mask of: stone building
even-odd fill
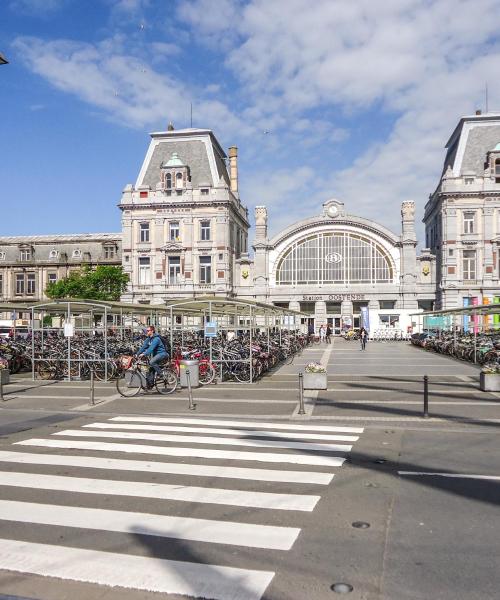
[[[256,228],[254,261],[244,257],[240,262],[238,295],[302,311],[310,315],[308,321],[314,323],[316,328],[329,322],[336,334],[346,327],[359,327],[362,322],[373,330],[392,326],[406,331],[415,324],[410,314],[432,307],[435,290],[435,260],[428,251],[417,257],[415,227],[415,207],[413,202],[403,202],[401,210],[402,225],[401,234],[397,235],[383,226],[372,221],[346,212],[344,204],[336,200],[329,200],[323,204],[320,214],[293,224],[271,238],[267,234],[268,218],[265,206],[255,207]]]
[[[167,131],[152,133],[150,145],[135,184],[128,184],[124,189],[119,207],[122,212],[123,254],[123,268],[130,278],[129,288],[123,297],[124,301],[156,304],[172,298],[209,294],[234,296],[234,273],[237,262],[248,250],[248,211],[241,203],[238,191],[237,147],[230,147],[229,160],[211,130],[203,129],[191,129],[175,130],[170,123]]]
[[[438,267],[436,282],[436,307],[445,309],[500,301],[500,114],[481,114],[479,110],[476,115],[462,117],[446,145],[447,151],[440,181],[425,207],[424,221],[426,230],[426,245],[435,256]]]
[[[84,234],[17,236],[0,237],[0,302],[30,303],[46,299],[45,290],[48,284],[67,276],[71,271],[79,269],[83,266],[95,266],[99,264],[121,265],[121,233],[98,233],[96,234]]]

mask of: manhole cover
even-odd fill
[[[366,522],[360,521],[356,521],[352,523],[352,527],[362,529],[366,529],[370,527],[370,524]]]
[[[353,587],[349,584],[345,583],[336,583],[332,585],[331,585],[330,589],[334,592],[343,594],[345,593],[349,593],[353,591]]]

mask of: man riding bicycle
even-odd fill
[[[155,331],[155,326],[148,326],[146,332],[148,337],[146,339],[143,345],[137,353],[138,357],[146,356],[151,358],[149,362],[150,366],[146,380],[147,385],[147,389],[152,389],[154,382],[154,372],[157,376],[161,375],[161,369],[159,365],[169,357],[169,355],[161,338]]]

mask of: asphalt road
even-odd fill
[[[477,394],[472,366],[455,374],[456,363],[440,357],[434,387],[441,390],[440,419],[422,420],[408,403],[418,394],[419,355],[398,349],[398,356],[408,356],[408,362],[395,368],[388,360],[375,377],[332,375],[328,391],[318,395],[307,418],[292,417],[297,398],[289,382],[301,365],[286,367],[251,388],[236,388],[230,384],[196,392],[203,411],[188,413],[182,395],[167,408],[161,399],[146,398],[120,403],[109,386],[101,386],[104,404],[85,410],[81,385],[52,386],[50,394],[36,389],[12,393],[0,412],[0,597],[40,600],[85,599],[128,600],[192,597],[217,598],[228,600],[324,600],[339,597],[373,600],[487,600],[499,597],[500,454],[498,450],[499,419],[497,397]],[[352,586],[352,591],[342,595],[330,590],[336,582]],[[301,361],[325,358],[324,349],[315,349]],[[328,364],[339,365],[338,357],[330,350]],[[372,365],[377,361],[376,347],[370,348]],[[355,370],[358,358],[341,369]],[[451,404],[459,395],[466,405]],[[364,528],[353,527],[356,522],[369,524]]]

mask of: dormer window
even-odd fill
[[[495,177],[495,181],[496,183],[500,183],[500,158],[496,158],[495,161],[495,167],[494,171]]]
[[[1,251],[0,254],[0,261],[5,261],[6,255],[7,254],[3,251]]]
[[[162,164],[160,168],[161,173],[160,174],[161,187],[167,195],[171,195],[173,189],[182,194],[182,190],[186,188],[190,178],[189,167],[184,164],[182,160],[176,152],[174,152],[168,161]]]
[[[105,246],[104,247],[104,259],[114,259],[116,255],[116,249],[114,245],[107,245]]]
[[[181,172],[177,172],[176,175],[176,189],[182,189],[184,186],[183,174]]]
[[[72,253],[72,258],[75,259],[80,259],[82,256],[82,251],[79,249],[74,249]]]
[[[32,260],[32,249],[30,248],[24,248],[20,249],[20,256],[19,254],[20,261],[24,261],[23,262]]]
[[[172,177],[171,173],[166,173],[165,176],[165,189],[167,189],[168,190],[172,188]]]
[[[49,259],[57,259],[59,254],[59,252],[57,250],[53,249],[49,252]]]

